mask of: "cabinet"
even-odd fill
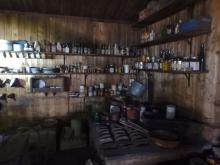
[[[193,43],[193,38],[199,36],[209,34],[211,31],[211,26],[210,29],[205,29],[205,30],[201,28],[203,30],[195,30],[187,32],[181,32],[173,34],[174,33],[165,36],[159,37],[153,40],[138,44],[132,46],[142,49],[144,48],[157,47],[158,49],[159,45],[169,44],[167,43],[169,43],[173,44],[174,42],[181,41],[185,41],[188,45],[190,50],[189,55],[184,55],[190,57],[193,53],[193,45],[195,48],[195,43]],[[204,0],[192,0],[180,1],[176,0],[178,1],[173,1],[172,3],[149,16],[141,21],[137,22],[133,27],[142,29],[160,21],[170,16],[179,12],[184,9],[188,9],[192,14],[193,12],[193,5],[194,5]],[[188,88],[190,85],[191,74],[199,74],[208,73],[208,71],[206,70],[198,70],[194,71],[190,69],[190,66],[189,69],[185,70],[171,70],[173,69],[165,70],[159,69],[155,70],[151,69],[143,69],[140,71],[146,71],[148,75],[149,74],[158,73],[167,74],[184,74],[187,80]],[[155,27],[157,26],[152,26]]]

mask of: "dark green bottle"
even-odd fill
[[[200,71],[206,71],[206,62],[205,51],[205,47],[203,43],[200,47],[200,51],[198,57],[200,65]]]

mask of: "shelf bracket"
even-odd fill
[[[190,86],[191,74],[189,73],[184,73],[185,76],[187,80],[188,89]]]

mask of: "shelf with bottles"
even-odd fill
[[[127,85],[121,81],[117,82],[119,83],[111,84],[107,84],[102,82],[100,83],[93,83],[93,85],[89,84],[89,85],[85,82],[86,85],[82,84],[79,86],[79,90],[73,91],[71,91],[68,93],[69,97],[78,98],[87,98],[85,97],[92,98],[97,98],[102,97],[106,98],[118,96],[123,96],[127,94],[128,88],[134,80],[135,79],[129,79],[129,84]]]
[[[19,75],[17,76],[21,75],[24,76],[22,75],[26,76],[24,75],[29,76],[33,76],[31,75],[38,76],[59,76],[66,75],[67,76],[71,74],[67,73],[9,73],[5,72],[7,73],[0,73],[0,75]]]
[[[153,8],[157,8],[154,6],[160,6],[158,5],[154,5],[152,8],[144,10],[140,13],[142,16],[141,20],[140,20],[132,26],[135,28],[142,28],[146,26],[154,23],[172,15],[194,4],[205,0],[175,0],[170,2],[168,2],[167,1],[165,5],[167,6],[163,7],[162,7],[156,11],[152,11]],[[166,5],[168,3],[170,4],[168,5]],[[139,17],[140,19],[140,14]]]
[[[200,50],[198,56],[189,57],[185,56],[186,57],[176,56],[173,49],[166,49],[160,50],[160,54],[157,56],[148,56],[144,59],[135,63],[135,68],[140,71],[145,71],[149,73],[157,72],[158,73],[165,73],[180,74],[184,74],[186,77],[188,81],[188,85],[190,85],[190,75],[193,74],[199,74],[208,73],[208,72],[206,64],[205,47],[203,43],[200,47]]]
[[[152,70],[148,69],[139,69],[139,71],[145,71],[150,73],[153,72],[160,73],[164,73],[179,74],[199,74],[208,73],[208,70],[202,71],[196,71],[188,70],[188,71],[170,70],[164,71],[166,70],[156,70],[150,69]]]
[[[135,48],[131,48],[127,46],[116,44],[118,43],[113,44],[101,43],[96,43],[82,42],[75,41],[67,43],[63,43],[57,42],[58,43],[53,43],[49,49],[46,49],[45,54],[59,55],[80,56],[93,56],[98,57],[96,56],[111,57],[135,57],[140,55],[140,50],[139,50]]]
[[[87,41],[81,41],[83,40],[78,41],[60,42],[59,41],[52,43],[48,41],[45,41],[41,43],[38,41],[33,42],[35,43],[30,43],[27,41],[23,40],[13,41],[9,41],[5,40],[1,42],[0,43],[0,55],[2,52],[2,56],[5,57],[9,56],[10,57],[14,56],[18,58],[43,58],[40,56],[47,55],[54,55],[75,56],[93,56],[98,57],[96,56],[113,57],[135,57],[140,55],[140,51],[135,48],[131,48],[127,46],[118,44],[116,43],[112,44],[108,43],[103,43],[97,42],[95,43]]]
[[[68,52],[70,53],[62,52],[45,52],[27,51],[0,51],[0,55],[5,58],[9,58],[22,59],[22,58],[29,59],[52,59],[53,56],[78,56],[95,57],[110,57],[127,58],[135,58],[140,56],[140,52],[139,54],[132,55],[124,54],[114,54],[90,53],[76,53]]]
[[[179,34],[168,35],[164,37],[157,39],[155,39],[150,41],[144,42],[140,44],[134,45],[134,47],[141,48],[149,47],[157,45],[159,45],[171,42],[179,41],[183,40],[190,39],[193,37],[200,36],[200,35],[209,34],[210,32],[210,30],[203,30],[199,31],[200,30],[192,32],[184,33],[177,33]]]
[[[136,75],[138,72],[134,69],[132,65],[126,64],[122,66],[120,64],[119,66],[113,65],[107,65],[104,67],[102,66],[98,67],[94,67],[86,65],[82,65],[81,63],[76,63],[69,65],[58,65],[50,67],[35,67],[31,66],[26,62],[22,62],[21,64],[20,62],[21,67],[18,67],[14,68],[1,66],[0,69],[0,75],[4,76],[7,75],[29,76],[61,76],[82,75],[113,75],[118,75],[123,76]],[[112,68],[109,67],[111,66]]]
[[[71,56],[78,56],[93,57],[111,57],[126,58],[135,58],[141,56],[139,55],[123,55],[117,54],[119,55],[109,54],[94,54],[96,53],[92,54],[82,54],[72,53],[56,52],[55,53],[51,52],[41,52],[47,55],[56,55]]]

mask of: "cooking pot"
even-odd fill
[[[145,89],[145,85],[137,81],[133,81],[131,84],[129,91],[129,94],[136,97],[140,97],[144,94],[146,87]]]
[[[139,119],[139,115],[138,110],[134,107],[127,107],[127,118],[130,120],[134,121],[138,121]]]

